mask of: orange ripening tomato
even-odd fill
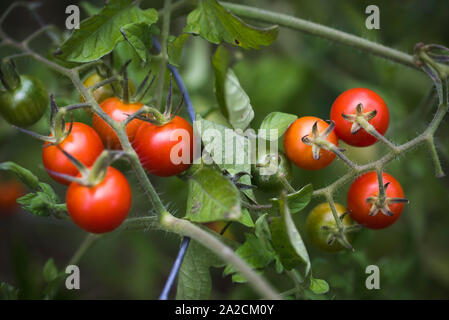
[[[318,130],[321,135],[328,127],[330,125],[320,118],[309,116],[299,118],[292,123],[284,134],[283,144],[287,158],[297,166],[304,169],[311,170],[315,170],[324,168],[334,160],[335,156],[333,152],[321,148],[319,154],[320,156],[318,160],[314,159],[312,151],[312,146],[306,144],[301,140],[305,136],[310,136],[312,133],[312,128],[315,123],[317,123]],[[338,139],[334,132],[331,132],[326,140],[338,147]]]
[[[86,166],[91,166],[102,152],[104,150],[102,142],[96,131],[84,123],[74,122],[70,134],[58,145]],[[53,172],[69,175],[74,177],[79,173],[78,170],[68,157],[56,146],[46,142],[43,147],[42,154],[43,165],[51,177],[56,181],[62,184],[68,185],[71,182],[52,173]],[[66,123],[67,131],[70,127],[70,123]]]
[[[124,121],[132,114],[139,110],[143,105],[141,102],[127,104],[116,97],[112,97],[103,101],[100,106],[110,117],[117,121]],[[92,118],[92,127],[98,132],[106,148],[111,149],[121,149],[121,145],[117,135],[109,125],[102,119],[98,115],[94,114]],[[134,119],[127,125],[126,130],[129,141],[133,141],[135,135],[139,127],[144,122],[138,119]]]
[[[112,167],[108,167],[105,177],[100,183],[93,187],[84,186],[74,182],[70,184],[66,194],[66,202],[68,213],[76,225],[85,230],[92,233],[104,233],[109,232],[117,228],[127,217],[132,204],[132,195],[130,186],[124,175],[119,171]]]
[[[164,177],[177,175],[189,168],[193,158],[193,128],[186,120],[176,115],[170,122],[162,125],[158,125],[147,122],[142,123],[135,136],[134,143],[134,147],[144,168],[150,173],[155,175]]]
[[[0,216],[9,216],[15,213],[19,208],[19,206],[16,201],[19,198],[25,194],[25,189],[23,185],[19,181],[15,180],[10,180],[6,181],[0,181]]]

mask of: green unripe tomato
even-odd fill
[[[286,179],[289,183],[291,180],[291,164],[283,153],[279,151],[278,155],[266,154],[258,158],[256,164],[252,166],[252,170],[253,182],[256,186],[262,190],[269,191],[278,191],[286,188],[282,182],[282,177]],[[268,169],[274,173],[269,175],[263,174],[262,168]]]
[[[328,203],[321,203],[311,211],[306,221],[306,231],[310,240],[315,247],[326,252],[336,252],[344,249],[343,245],[336,240],[330,246],[328,243],[329,231],[322,228],[324,226],[334,231],[337,227],[330,207]],[[353,220],[348,213],[343,219],[342,224],[347,227],[353,225]],[[334,203],[339,217],[348,210],[340,204]]]
[[[37,122],[44,114],[49,101],[47,92],[41,81],[39,79],[26,75],[22,75],[20,78],[20,82],[16,88],[9,90],[0,91],[0,113],[8,123],[21,127],[29,126]]]

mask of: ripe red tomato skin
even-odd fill
[[[372,119],[368,121],[380,134],[384,135],[388,129],[389,123],[389,111],[385,102],[378,94],[371,90],[364,88],[352,88],[340,94],[334,102],[331,108],[330,118],[335,122],[335,133],[337,134],[338,138],[353,146],[362,147],[369,146],[377,142],[377,138],[367,132],[362,127],[356,134],[352,134],[351,131],[352,123],[344,119],[340,114],[355,114],[357,105],[362,102],[364,113],[375,110],[377,110],[377,115]]]
[[[105,177],[102,182],[93,187],[86,187],[74,182],[70,184],[66,194],[66,201],[68,213],[74,222],[81,228],[92,233],[104,233],[109,232],[117,228],[127,218],[132,202],[132,196],[131,189],[128,182],[123,174],[113,167],[109,167]]]
[[[23,185],[19,182],[15,180],[10,181],[4,181],[0,182],[0,216],[9,216],[15,213],[19,209],[19,205],[16,203],[17,199],[25,194],[25,190]]]
[[[141,103],[132,103],[126,104],[116,97],[112,97],[103,101],[99,106],[111,117],[117,121],[124,121],[127,117],[140,109],[144,105]],[[92,118],[92,127],[98,132],[106,148],[113,149],[121,149],[121,144],[116,134],[110,126],[102,119],[98,115],[94,114]],[[132,142],[138,129],[143,122],[142,120],[134,119],[127,125],[126,130],[129,140]]]
[[[138,155],[143,167],[150,173],[159,176],[165,177],[177,175],[189,168],[193,158],[193,128],[183,117],[175,116],[170,122],[161,126],[147,122],[142,124],[136,134],[133,145]],[[170,159],[171,148],[182,142],[178,141],[170,141],[172,133],[178,129],[186,130],[189,136],[189,141],[183,139],[182,144],[182,150],[189,150],[190,154],[190,159],[189,163],[184,163],[174,164]]]
[[[366,199],[371,196],[377,196],[379,191],[377,173],[372,171],[359,176],[351,185],[348,191],[347,198],[347,205],[350,214],[354,220],[368,228],[373,229],[380,229],[388,227],[396,221],[401,215],[404,205],[403,203],[394,203],[388,205],[394,215],[390,217],[380,212],[373,216],[369,216],[371,204],[367,203]],[[386,190],[387,197],[393,197],[404,198],[404,192],[399,182],[390,174],[383,172],[383,184],[390,183]]]
[[[102,142],[96,131],[84,123],[74,122],[72,128],[71,134],[58,145],[87,166],[91,166],[104,149]],[[42,159],[44,167],[52,178],[56,181],[62,184],[69,185],[70,181],[66,180],[53,174],[48,170],[72,176],[77,176],[78,171],[71,161],[59,150],[57,146],[49,146],[49,142],[45,142],[42,154]],[[70,127],[70,123],[66,123],[67,131]]]
[[[312,150],[312,146],[307,145],[302,142],[303,136],[310,135],[312,131],[312,127],[316,121],[318,124],[318,129],[321,134],[329,125],[323,120],[316,117],[307,116],[299,118],[292,123],[284,134],[283,144],[287,158],[299,167],[308,170],[316,170],[324,168],[334,160],[335,154],[330,151],[323,149],[320,150],[320,159],[316,160],[313,157]],[[331,133],[326,140],[330,142],[337,146],[338,146],[338,139],[334,132]]]

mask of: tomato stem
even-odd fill
[[[167,57],[167,45],[170,28],[171,7],[172,1],[170,0],[165,0],[164,3],[163,11],[161,39],[161,57],[159,65],[158,80],[156,90],[156,105],[160,110],[163,94],[164,84],[168,58]]]

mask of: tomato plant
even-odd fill
[[[309,214],[306,221],[306,231],[310,240],[314,246],[323,251],[328,252],[336,252],[344,249],[344,246],[338,241],[333,238],[338,227],[334,218],[330,205],[327,203],[322,203],[313,208]],[[342,216],[347,211],[345,207],[339,203],[335,203],[335,208],[339,218],[344,226],[348,227],[353,225],[353,221],[349,215]]]
[[[152,174],[165,177],[176,175],[184,171],[189,167],[193,160],[193,128],[186,120],[178,116],[176,116],[167,123],[159,125],[146,122],[141,125],[136,133],[133,145],[138,155],[143,167]]]
[[[116,121],[124,121],[131,115],[139,110],[144,105],[141,103],[126,103],[114,96],[103,101],[100,105],[104,112]],[[113,149],[120,149],[121,145],[117,135],[111,127],[102,119],[98,115],[94,115],[92,119],[92,126],[97,131],[106,147]],[[130,141],[133,141],[137,131],[142,123],[142,121],[137,119],[133,119],[126,125],[126,132]]]
[[[340,94],[334,102],[332,106],[330,114],[331,120],[335,122],[335,131],[339,139],[343,140],[350,145],[361,147],[372,145],[377,141],[376,137],[368,132],[363,127],[367,122],[381,135],[385,134],[389,125],[389,110],[384,100],[374,91],[364,88],[352,88]]]
[[[92,187],[81,185],[75,182],[71,183],[66,194],[66,201],[68,213],[74,222],[81,228],[92,233],[104,233],[112,231],[120,225],[128,215],[132,202],[132,198],[131,189],[128,182],[121,172],[112,167],[109,167],[102,181]]]
[[[394,177],[387,173],[382,174],[385,192],[384,199],[381,199],[379,191],[379,182],[376,172],[369,172],[360,176],[352,183],[347,196],[347,200],[348,208],[352,217],[359,223],[371,229],[379,229],[387,227],[394,223],[400,216],[403,210],[405,201],[403,189],[398,181]]]
[[[7,259],[6,278],[15,280],[19,290],[0,282],[0,296],[36,299],[84,297],[86,289],[65,294],[63,268],[70,264],[80,267],[86,284],[97,292],[117,292],[118,282],[89,282],[97,275],[84,276],[91,259],[81,261],[93,242],[104,241],[95,254],[96,269],[134,284],[124,294],[141,299],[160,293],[148,290],[166,281],[159,298],[168,300],[176,283],[176,299],[200,299],[238,297],[253,299],[420,298],[429,292],[438,298],[446,293],[447,250],[441,243],[447,243],[446,185],[430,176],[426,159],[434,165],[436,177],[443,177],[448,154],[438,151],[448,146],[444,138],[436,144],[439,134],[444,137],[448,129],[441,125],[448,112],[449,47],[419,42],[409,54],[359,37],[289,15],[276,13],[268,3],[266,9],[214,0],[178,1],[167,0],[153,4],[129,0],[108,0],[101,8],[92,3],[81,3],[83,20],[68,33],[72,15],[61,28],[43,20],[35,3],[17,1],[0,16],[0,91],[0,112],[7,121],[0,121],[0,169],[16,175],[28,190],[18,201],[24,211],[40,218],[19,217],[0,232],[0,244],[9,250],[10,230],[17,236],[43,239],[25,243],[41,255],[51,253],[51,245],[41,250],[42,240],[67,246],[85,230],[86,236],[70,259],[58,252],[43,265],[42,282],[33,270],[42,262],[22,258],[20,245],[13,244],[12,259]],[[373,63],[368,55],[358,57],[336,47],[324,47],[311,39],[282,34],[284,27],[331,40],[412,68],[407,71],[385,64]],[[333,23],[351,27],[361,22],[351,4],[334,17]],[[383,290],[367,290],[369,265],[381,269]],[[282,0],[278,4],[290,11],[313,16],[313,5]],[[27,31],[28,24],[18,25],[20,10],[29,10],[43,28]],[[401,35],[401,48],[410,48],[421,38],[422,27]],[[59,183],[40,181],[43,170],[36,158],[37,149],[48,174]],[[15,199],[20,195],[14,187],[0,189],[0,198]],[[421,99],[424,89],[431,87],[418,72],[426,72],[433,85],[427,98]],[[339,255],[317,257],[308,245]],[[111,263],[116,252],[125,254],[126,264]],[[50,126],[41,121],[31,129],[22,128],[37,122],[46,111]],[[396,35],[383,28],[381,34],[394,44]],[[45,142],[43,149],[33,140],[24,138],[22,132]],[[436,30],[445,30],[444,15],[436,15],[432,20],[444,21]],[[377,232],[364,230],[385,228],[396,221],[398,227]],[[406,188],[412,204],[407,206],[401,184]],[[397,27],[409,14],[395,15]],[[411,220],[398,220],[404,209]],[[313,209],[309,204],[317,200],[326,201]],[[48,9],[64,14],[58,5]],[[8,270],[18,270],[18,280]],[[374,149],[359,148],[377,143]],[[172,270],[165,265],[174,259]],[[25,281],[28,274],[37,281]],[[397,179],[384,172],[387,168]],[[311,211],[307,218],[300,212]],[[325,170],[334,160],[338,163]]]
[[[334,132],[325,132],[330,126],[325,121],[316,117],[307,116],[305,117],[301,117],[291,124],[285,133],[283,142],[285,151],[288,159],[301,168],[309,170],[316,170],[321,169],[329,165],[333,161],[335,157],[334,153],[319,146],[316,143],[314,146],[305,144],[303,137],[313,137],[313,127],[316,123],[317,128],[316,137],[324,140],[338,147],[338,139]],[[325,135],[322,137],[319,135]]]
[[[68,157],[59,149],[62,148],[85,165],[88,166],[92,165],[103,150],[103,145],[101,140],[97,133],[92,128],[87,125],[82,123],[74,122],[69,135],[58,145],[53,145],[48,142],[45,143],[42,152],[42,162],[49,175],[55,180],[60,183],[68,185],[71,182],[56,174],[63,174],[71,176],[75,176],[78,174],[78,170]],[[71,124],[67,123],[66,128],[67,132],[70,128]]]

